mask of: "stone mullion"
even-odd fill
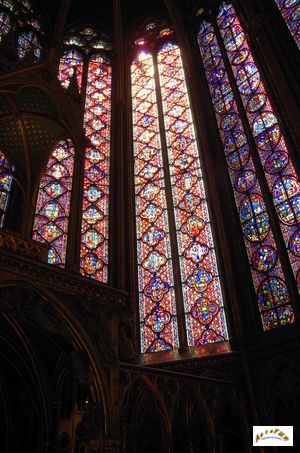
[[[139,301],[138,269],[137,260],[137,245],[136,222],[135,202],[134,165],[133,138],[133,128],[131,102],[129,102],[127,110],[128,120],[128,128],[127,147],[130,152],[128,174],[129,188],[128,192],[129,204],[129,246],[131,259],[129,263],[129,276],[131,295],[134,308],[133,312],[134,334],[136,348],[138,344],[139,346],[138,352],[140,352],[141,339],[140,330]],[[127,78],[128,98],[130,99],[131,88],[130,65],[129,59],[127,59]]]
[[[155,51],[153,55],[154,67],[154,75],[156,90],[157,105],[159,122],[159,126],[162,150],[163,167],[164,173],[166,198],[168,219],[170,234],[170,241],[172,264],[174,276],[174,285],[176,305],[177,319],[179,342],[179,347],[183,352],[187,347],[187,336],[185,320],[184,303],[181,279],[180,262],[178,252],[178,246],[174,209],[171,178],[168,157],[168,149],[166,137],[166,133],[164,123],[164,116],[161,92],[159,80],[157,56]]]
[[[52,63],[56,66],[59,62],[60,56],[58,52],[61,47],[61,43],[63,34],[71,3],[72,0],[62,0],[57,16],[56,15],[57,19],[55,23],[53,33],[51,39],[49,51],[49,55],[48,57]]]
[[[82,129],[82,138],[79,143],[74,143],[75,150],[74,167],[72,191],[68,235],[67,252],[66,267],[67,269],[79,272],[80,268],[81,231],[82,213],[83,190],[84,178],[85,156],[85,149],[88,144],[84,133],[84,129]],[[83,125],[84,119],[84,112],[86,91],[87,87],[88,69],[88,61],[84,59],[84,66],[82,82],[81,99],[81,122]]]
[[[130,147],[127,147],[127,129],[125,99],[126,91],[125,86],[126,72],[124,64],[124,52],[123,33],[120,0],[114,0],[114,47],[112,93],[112,108],[110,174],[110,185],[109,248],[109,282],[122,290],[126,287],[126,245],[128,242],[128,235],[126,227],[126,170],[127,154]]]
[[[82,203],[84,172],[84,153],[85,149],[84,140],[77,146],[74,143],[75,151],[73,179],[71,202],[69,221],[67,250],[66,269],[75,271],[79,271],[80,267],[80,255],[81,233]]]

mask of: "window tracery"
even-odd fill
[[[213,103],[236,200],[255,287],[264,330],[268,330],[277,326],[291,323],[295,320],[290,296],[280,258],[279,248],[275,241],[269,216],[268,204],[261,186],[264,182],[258,175],[257,168],[263,174],[270,191],[294,274],[299,284],[299,250],[297,250],[299,221],[299,185],[280,126],[274,112],[259,71],[253,58],[246,36],[233,6],[224,2],[221,6],[217,17],[218,29],[206,20],[202,22],[198,37],[200,50]],[[229,74],[225,62],[227,57],[232,73]],[[256,148],[260,164],[255,160],[256,152],[252,147]],[[237,92],[241,101],[238,107]]]
[[[135,180],[138,277],[141,332],[141,352],[154,352],[178,348],[182,339],[178,339],[178,322],[185,323],[187,346],[199,346],[204,344],[226,341],[228,337],[223,306],[223,300],[206,196],[190,104],[180,50],[171,38],[172,32],[168,27],[158,32],[158,46],[151,49],[150,44],[147,49],[147,39],[141,38],[134,42],[140,50],[132,63],[131,70]],[[151,26],[151,33],[155,33],[155,27]],[[176,270],[176,261],[180,264]]]
[[[30,2],[25,0],[0,0],[0,39],[11,31],[17,35],[17,51],[19,59],[23,60],[27,55],[31,54],[35,62],[40,59],[42,46],[41,45],[42,40],[45,33],[41,16],[35,12]]]
[[[35,61],[38,61],[40,57],[41,53],[41,48],[37,37],[35,33],[31,31],[27,32],[25,32],[20,34],[18,40],[18,55],[21,60],[25,58],[28,54],[32,54],[34,58]]]

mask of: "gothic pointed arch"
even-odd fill
[[[123,401],[121,414],[123,427],[126,433],[125,450],[126,453],[137,450],[146,453],[163,453],[168,443],[170,436],[170,424],[167,409],[161,396],[151,381],[151,380],[145,377],[138,377],[131,382],[124,397]],[[133,433],[138,433],[138,435],[133,436]]]

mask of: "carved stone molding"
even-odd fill
[[[11,275],[11,277],[19,279],[20,277],[26,281],[39,282],[52,289],[73,295],[77,294],[101,303],[113,303],[115,308],[117,305],[124,306],[128,295],[125,292],[117,290],[101,283],[86,279],[79,274],[56,268],[53,266],[34,262],[18,255],[14,256],[4,250],[0,251],[0,270],[5,271]]]
[[[37,242],[33,240],[26,240],[16,233],[0,230],[0,247],[25,256],[45,262],[47,261],[48,247],[47,245]]]

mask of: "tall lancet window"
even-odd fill
[[[49,245],[48,260],[49,263],[64,267],[66,261],[67,241],[68,230],[74,166],[74,148],[70,138],[59,142],[55,147],[51,155],[41,179],[38,194],[34,224],[33,229],[33,239],[45,243]]]
[[[71,83],[77,83],[78,92],[86,97],[81,100],[85,106],[82,123],[90,144],[85,150],[85,158],[81,169],[84,173],[83,185],[80,257],[80,270],[83,275],[106,283],[108,279],[109,221],[110,154],[111,95],[111,81],[112,77],[111,56],[111,47],[108,40],[104,35],[100,35],[90,28],[85,28],[79,32],[73,30],[64,41],[65,50],[61,59],[58,77],[64,87],[71,90]]]
[[[280,11],[297,45],[300,47],[300,0],[275,0]]]
[[[283,272],[282,258],[283,254],[278,239],[278,227],[276,240],[273,228],[280,225],[283,238],[294,274],[294,278],[299,280],[300,249],[299,222],[299,183],[281,129],[253,57],[246,37],[233,6],[222,2],[215,25],[206,21],[201,22],[198,38],[200,50],[223,145],[245,241],[264,330],[295,322],[291,301],[292,288],[287,283],[288,264]],[[274,210],[270,205],[269,198],[273,199]]]
[[[206,195],[190,103],[180,51],[170,30],[163,30],[150,42],[145,39],[136,40],[136,54],[131,65],[131,80],[133,132],[137,257],[141,348],[141,352],[154,352],[175,349],[183,345],[198,346],[228,340],[223,304],[223,299]],[[152,23],[151,34],[155,36]]]

